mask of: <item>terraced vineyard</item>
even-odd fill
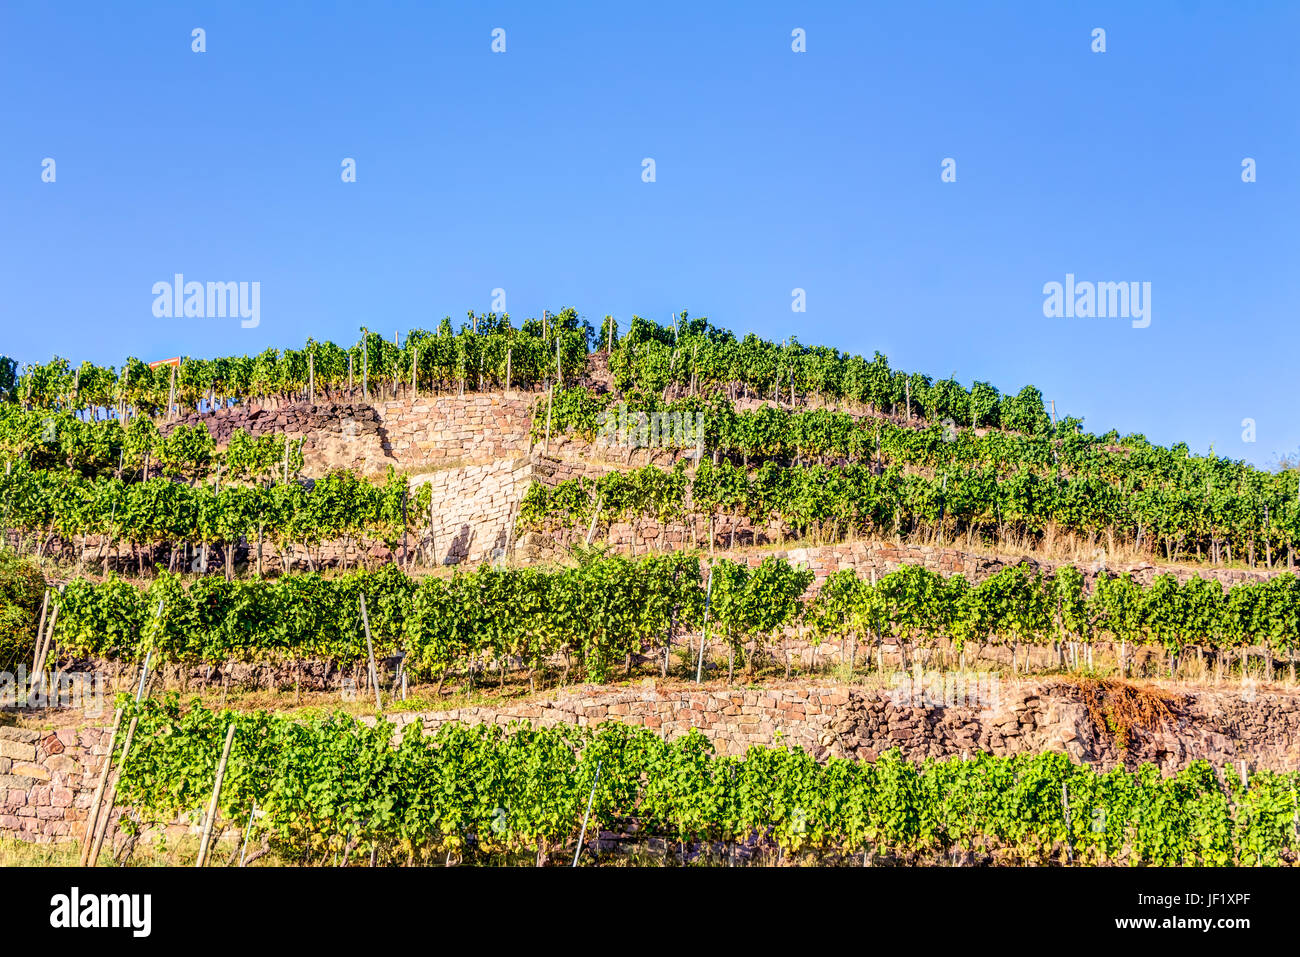
[[[1011,393],[893,370],[886,359],[735,335],[684,313],[672,325],[589,323],[567,310],[513,327],[508,316],[486,315],[389,340],[365,329],[359,341],[159,366],[0,362],[4,609],[0,667],[20,674],[13,701],[48,706],[8,738],[5,792],[25,795],[0,824],[36,840],[78,840],[127,862],[145,837],[179,841],[197,814],[225,840],[282,863],[551,863],[593,848],[602,862],[1276,864],[1296,860],[1296,772],[1275,738],[1234,717],[1172,752],[1166,742],[1200,721],[1197,695],[1267,696],[1279,715],[1297,710],[1300,585],[1292,571],[1300,514],[1298,474],[1152,445],[1141,436],[1087,435],[1078,419],[1051,414],[1033,386]],[[825,683],[894,703],[869,759],[842,756],[849,719],[797,694]],[[721,696],[684,735],[601,694],[642,680],[665,696]],[[57,692],[78,676],[98,679],[121,705],[111,734],[105,712],[64,743]],[[287,432],[286,409],[341,423],[330,445]],[[1055,682],[1051,707],[1036,710],[999,689],[1025,677]],[[934,680],[974,682],[981,700],[957,703],[925,697]],[[779,685],[785,704],[731,703],[730,692]],[[580,696],[573,725],[546,720],[555,695]],[[469,708],[488,725],[520,720],[507,734],[438,717]],[[348,430],[358,408],[371,410],[367,438]],[[1051,744],[1043,753],[1020,750],[1028,735]],[[1160,768],[1132,755],[1164,753]],[[111,779],[94,749],[112,754]]]

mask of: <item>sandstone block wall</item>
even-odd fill
[[[219,446],[224,446],[237,427],[255,435],[284,434],[293,442],[303,441],[304,473],[314,477],[332,469],[347,468],[365,472],[380,471],[390,464],[402,468],[431,468],[480,463],[520,456],[529,450],[528,432],[535,400],[533,393],[513,391],[507,394],[489,392],[366,401],[353,397],[345,401],[236,406],[207,413],[191,413],[177,421],[189,425],[206,424]],[[163,423],[159,430],[166,433],[177,423]]]
[[[80,839],[107,746],[107,728],[87,727],[44,732],[12,727],[0,727],[0,833],[30,841],[45,842]]]
[[[945,576],[959,574],[976,583],[1009,567],[1026,564],[1047,574],[1070,562],[1020,555],[970,551],[957,548],[906,544],[888,540],[866,540],[826,545],[802,545],[790,538],[790,530],[777,521],[759,526],[742,517],[735,525],[735,551],[731,550],[733,522],[725,515],[713,521],[715,554],[755,566],[771,554],[812,569],[816,577],[810,591],[815,593],[826,578],[842,569],[852,569],[861,577],[882,576],[905,565],[920,565]],[[692,514],[685,522],[661,523],[650,518],[635,524],[623,521],[600,525],[592,541],[611,544],[617,549],[642,551],[683,548],[708,548],[709,516]],[[1280,566],[1273,569],[1217,568],[1135,562],[1094,563],[1077,566],[1089,584],[1103,568],[1109,574],[1130,573],[1139,584],[1148,585],[1159,574],[1173,574],[1181,583],[1198,576],[1219,581],[1225,588],[1240,582],[1264,581],[1287,570]],[[586,526],[531,532],[519,541],[538,555],[560,554],[568,544],[586,539]],[[538,481],[552,483],[558,475],[581,474],[581,467],[567,464],[556,466],[541,460],[537,472]],[[738,550],[753,544],[777,544],[777,548],[759,552]]]
[[[385,438],[384,449],[404,467],[441,467],[454,464],[484,463],[527,454],[529,447],[529,432],[535,396],[527,392],[473,393],[462,396],[440,396],[410,400],[398,400],[378,403],[375,407]]]
[[[485,561],[502,555],[511,539],[511,525],[517,513],[517,507],[532,479],[532,465],[528,459],[523,458],[444,470],[415,477],[412,484],[429,484],[433,492],[427,548],[440,564],[449,564],[465,561]]]
[[[411,477],[412,489],[428,483],[432,490],[431,506],[427,515],[411,516],[412,528],[406,539],[407,556],[417,556],[423,564],[450,564],[490,560],[499,556],[511,540],[510,530],[519,503],[531,482],[532,466],[526,457],[444,469]],[[286,558],[291,569],[302,571],[315,566],[352,567],[401,559],[404,545],[400,538],[394,546],[362,536],[357,541],[327,540],[307,550],[301,543],[287,542],[282,549],[269,539],[262,544],[261,554],[264,569],[281,569]],[[50,551],[97,554],[99,536],[69,542],[54,538],[47,544]],[[245,540],[235,547],[235,562],[256,564],[256,542]],[[209,553],[208,572],[220,572],[225,554],[215,546]],[[169,546],[157,546],[151,559],[168,568],[171,560]],[[180,566],[198,569],[196,548],[188,560],[182,554]],[[129,561],[113,560],[113,564],[133,572],[138,563],[128,555]],[[22,536],[13,531],[8,538],[17,546]]]
[[[432,713],[392,716],[400,723],[419,720],[429,732],[448,722],[507,724],[521,720],[543,727],[563,724],[589,726],[613,719],[657,730],[671,738],[699,728],[722,754],[740,755],[751,745],[798,745],[823,759],[829,755],[871,761],[895,746],[911,761],[985,751],[997,755],[1058,751],[1103,769],[1152,762],[1169,774],[1198,759],[1236,768],[1245,759],[1248,769],[1289,770],[1300,766],[1300,694],[1200,691],[1173,696],[1171,720],[1155,730],[1134,729],[1125,750],[1107,729],[1096,727],[1078,688],[1064,683],[998,681],[987,677],[964,685],[952,684],[943,705],[944,694],[929,695],[903,680],[898,686],[869,689],[839,685],[720,690],[662,690],[652,687],[608,691],[591,685],[514,706],[477,706]]]

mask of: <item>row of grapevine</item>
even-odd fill
[[[800,508],[788,502],[790,489],[802,484],[798,474],[780,472],[774,459],[794,447],[796,460],[838,456],[882,459],[900,467],[927,469],[929,477],[907,476],[915,484],[941,485],[938,493],[902,494],[905,500],[920,503],[920,511],[899,516],[900,525],[937,522],[943,514],[957,527],[1006,522],[1034,533],[1051,521],[1082,532],[1111,528],[1137,544],[1163,543],[1168,557],[1194,549],[1230,556],[1234,541],[1252,562],[1276,548],[1293,547],[1300,518],[1295,472],[1270,475],[1219,459],[1191,457],[1135,442],[1119,453],[1076,435],[1057,440],[992,432],[978,438],[967,429],[949,437],[940,429],[914,430],[879,420],[856,422],[847,415],[822,411],[792,414],[767,407],[754,413],[710,412],[705,420],[714,448],[736,449],[768,459],[752,481],[732,462],[705,463],[691,491],[703,510],[762,519],[775,514],[797,524]],[[125,431],[110,423],[87,424],[66,413],[27,412],[0,408],[0,452],[48,470],[65,468],[89,475],[143,476],[144,472],[194,481],[215,467],[234,481],[273,478],[282,471],[285,450],[291,475],[302,466],[301,449],[273,435],[253,437],[237,429],[224,452],[217,454],[207,427],[178,425],[162,438],[152,420],[138,417]],[[680,515],[686,488],[684,477],[645,472],[606,476],[596,494],[603,497],[606,517]],[[568,412],[584,402],[585,389],[562,390],[556,408]],[[540,489],[532,494],[525,511],[532,525],[549,516],[537,496],[549,494]],[[571,488],[553,493],[568,511],[583,498]],[[810,520],[843,522],[847,517],[821,514],[815,503],[807,503]],[[48,521],[17,521],[22,528],[45,528]],[[654,491],[654,508],[637,501]]]
[[[705,601],[698,557],[679,554],[631,562],[621,558],[591,561],[577,567],[556,570],[480,568],[448,578],[408,578],[394,566],[332,578],[292,574],[272,580],[234,581],[201,577],[185,587],[178,576],[163,574],[144,591],[113,576],[101,583],[75,579],[61,592],[56,637],[64,656],[138,658],[151,648],[167,661],[218,663],[229,659],[328,658],[344,664],[362,660],[367,653],[359,607],[364,593],[377,654],[406,653],[408,671],[417,677],[442,676],[473,661],[520,659],[532,670],[558,654],[576,662],[593,680],[604,680],[614,666],[647,649],[664,649],[675,629],[698,622]],[[714,620],[731,646],[777,632],[796,616],[811,574],[772,559],[754,571],[728,562],[721,566],[712,593]]]
[[[600,508],[599,522],[684,521],[701,514],[734,526],[743,518],[760,525],[777,519],[798,535],[840,538],[852,533],[890,535],[927,529],[979,538],[1008,534],[1038,538],[1048,527],[1086,534],[1108,532],[1118,541],[1142,547],[1160,543],[1171,561],[1204,547],[1212,559],[1271,560],[1300,541],[1300,504],[1293,499],[1261,498],[1224,488],[1211,495],[1191,488],[1154,487],[1131,490],[1099,476],[1071,475],[1056,465],[1043,471],[1021,470],[1003,476],[995,466],[929,473],[906,471],[896,465],[882,471],[871,465],[781,467],[770,460],[753,471],[724,460],[715,465],[707,458],[691,471],[683,459],[670,471],[651,466],[624,472],[611,472],[594,479],[582,476],[550,485],[538,482],[530,487],[520,508],[521,530],[586,529]]]
[[[794,410],[770,404],[740,411],[725,395],[691,396],[666,402],[648,396],[644,405],[581,385],[556,390],[551,424],[555,433],[571,430],[590,440],[626,415],[632,439],[641,414],[691,418],[700,414],[704,425],[701,446],[706,455],[716,451],[758,462],[771,458],[787,464],[874,460],[935,469],[950,467],[996,467],[1005,472],[1028,468],[1042,469],[1057,464],[1073,473],[1095,475],[1117,482],[1141,481],[1168,471],[1190,471],[1198,481],[1231,487],[1251,479],[1266,483],[1277,477],[1230,458],[1192,455],[1184,444],[1168,448],[1152,445],[1141,435],[1120,436],[1114,432],[1099,436],[1063,426],[1029,435],[997,429],[979,431],[962,422],[905,425],[883,418],[822,408]],[[533,427],[539,437],[545,422],[535,422]],[[1291,491],[1294,498],[1295,475],[1290,475]],[[696,447],[695,437],[684,447]]]
[[[367,655],[358,602],[365,593],[377,654],[406,654],[408,670],[416,677],[439,677],[481,662],[520,661],[532,670],[561,655],[598,681],[635,653],[666,654],[675,632],[701,630],[710,571],[696,554],[680,552],[629,560],[621,557],[591,558],[574,567],[552,569],[483,567],[447,577],[409,577],[394,566],[332,577],[311,574],[233,581],[162,574],[145,589],[111,576],[102,582],[74,579],[61,592],[55,638],[63,656],[140,659],[149,648],[173,663],[321,658],[354,664]],[[847,569],[829,577],[814,598],[811,573],[771,556],[755,568],[727,560],[712,562],[709,616],[711,640],[750,661],[772,642],[800,627],[815,643],[853,636],[874,644],[887,641],[911,650],[950,641],[957,651],[968,645],[1110,641],[1156,646],[1173,655],[1193,646],[1218,653],[1262,644],[1280,657],[1292,658],[1300,642],[1300,580],[1288,573],[1223,589],[1214,579],[1193,578],[1182,584],[1168,574],[1143,587],[1129,575],[1097,577],[1093,583],[1071,566],[1046,576],[1016,565],[975,584],[960,575],[945,577],[919,566],[905,566],[870,583]]]
[[[1052,425],[1039,390],[1027,385],[1016,396],[1004,395],[989,383],[975,382],[969,391],[953,379],[936,381],[925,375],[891,369],[886,357],[877,351],[871,360],[831,348],[803,346],[794,336],[781,345],[750,334],[741,339],[701,318],[689,319],[685,314],[669,328],[635,316],[625,336],[617,340],[609,364],[619,391],[626,395],[666,395],[673,391],[697,394],[726,389],[732,398],[747,396],[794,402],[811,397],[823,400],[845,400],[881,411],[914,412],[936,422],[944,419],[1029,433],[1044,431]],[[609,330],[603,327],[597,342],[608,345]]]
[[[379,540],[394,548],[407,530],[420,526],[432,492],[427,484],[411,488],[406,478],[390,470],[384,484],[374,484],[348,471],[333,472],[308,485],[296,482],[271,485],[188,485],[161,477],[130,483],[111,476],[91,480],[70,473],[40,470],[21,460],[0,478],[0,508],[3,512],[3,527],[38,539],[38,551],[54,535],[67,544],[91,536],[100,536],[99,559],[120,543],[136,548],[201,544],[223,547],[266,540],[282,551],[293,544],[309,546],[328,540]]]
[[[352,347],[311,340],[301,349],[267,350],[256,356],[203,359],[184,357],[175,372],[175,401],[183,408],[218,407],[231,401],[271,397],[302,397],[311,385],[322,394],[363,387],[363,379],[370,390],[386,384],[395,388],[413,384],[427,390],[502,388],[508,371],[511,387],[536,387],[557,374],[576,376],[584,371],[592,329],[570,308],[557,315],[526,321],[521,329],[511,328],[508,315],[474,315],[458,330],[445,318],[436,331],[412,329],[399,344],[363,327],[360,341]],[[75,410],[90,419],[131,409],[138,414],[156,415],[167,410],[172,393],[173,368],[164,364],[154,368],[136,358],[129,358],[120,369],[85,362],[76,367],[58,356],[48,363],[25,365],[8,395],[28,408]],[[4,367],[0,367],[0,392],[3,387]]]
[[[1078,569],[1064,565],[1048,576],[1024,566],[1007,567],[975,584],[960,575],[945,577],[919,566],[904,566],[873,584],[844,569],[828,577],[807,612],[807,623],[822,640],[860,634],[910,645],[933,646],[943,636],[959,651],[968,645],[1113,641],[1133,646],[1152,645],[1173,656],[1191,647],[1221,653],[1240,647],[1263,645],[1271,652],[1290,659],[1300,645],[1300,579],[1287,572],[1260,582],[1241,582],[1226,590],[1216,579],[1193,577],[1181,583],[1172,574],[1158,575],[1145,587],[1128,575],[1097,575],[1091,585]]]
[[[663,394],[671,385],[699,393],[722,389],[765,397],[798,395],[851,401],[885,410],[907,408],[937,422],[943,418],[1033,433],[1050,426],[1039,391],[1029,386],[1013,397],[979,381],[969,391],[956,382],[893,370],[878,351],[870,361],[825,347],[805,347],[792,338],[780,346],[748,334],[742,340],[702,319],[682,320],[674,330],[634,316],[626,336],[615,336],[608,316],[598,333],[571,308],[550,317],[528,320],[516,331],[505,314],[472,315],[459,331],[445,318],[436,331],[414,330],[398,343],[363,327],[361,341],[351,347],[311,340],[301,349],[269,349],[258,355],[209,359],[183,358],[175,378],[176,400],[183,406],[304,393],[310,379],[322,390],[358,386],[364,373],[372,383],[416,383],[426,388],[474,388],[504,385],[508,353],[511,385],[536,386],[552,376],[558,347],[561,368],[576,376],[584,370],[588,348],[614,346],[609,363],[621,392]],[[65,358],[20,367],[12,358],[0,357],[0,399],[15,399],[31,407],[114,412],[126,407],[151,415],[165,410],[171,394],[173,369],[128,358],[120,370],[87,362],[75,366]]]
[[[429,388],[501,387],[509,367],[512,386],[538,386],[558,372],[576,378],[584,372],[589,347],[614,347],[608,361],[620,391],[629,395],[661,395],[674,386],[699,394],[721,390],[769,397],[813,396],[824,399],[842,399],[879,409],[910,410],[934,421],[951,420],[1035,434],[1051,426],[1039,390],[1029,386],[1013,397],[979,381],[969,391],[956,382],[893,370],[878,351],[870,361],[825,347],[805,347],[792,338],[780,346],[748,334],[742,340],[702,319],[685,319],[670,329],[635,316],[625,336],[615,336],[608,316],[598,333],[571,308],[555,316],[527,320],[519,331],[512,328],[507,315],[473,315],[457,332],[446,318],[435,331],[413,330],[399,343],[363,327],[361,341],[349,347],[311,340],[302,349],[268,350],[254,357],[183,358],[175,374],[175,399],[183,407],[223,404],[234,399],[302,395],[310,381],[321,391],[357,387],[363,375],[372,383],[414,384]],[[151,415],[165,410],[172,394],[173,370],[131,358],[119,369],[59,358],[18,368],[11,358],[0,364],[0,396],[17,399],[26,406],[111,414],[128,408]]]
[[[898,859],[939,859],[951,849],[997,853],[1023,863],[1110,863],[1164,865],[1266,865],[1294,861],[1298,843],[1293,816],[1298,773],[1257,771],[1244,783],[1233,771],[1221,779],[1202,761],[1166,779],[1154,765],[1102,773],[1055,753],[1001,757],[983,754],[913,765],[893,751],[870,763],[832,758],[822,765],[801,749],[751,746],[743,758],[719,756],[698,730],[670,742],[650,730],[607,721],[592,729],[445,725],[429,736],[414,721],[395,742],[392,724],[367,726],[341,714],[300,723],[270,714],[179,708],[175,698],[132,708],[140,719],[117,794],[140,826],[201,814],[213,790],[216,758],[230,724],[236,729],[218,806],[227,827],[243,828],[256,804],[252,839],[290,859],[308,862],[363,861],[373,850],[398,863],[525,853],[539,864],[556,851],[572,852],[590,800],[589,835],[605,830],[673,841],[675,848],[760,844],[852,863],[865,853]]]
[[[87,421],[67,411],[24,410],[12,405],[0,407],[0,455],[7,461],[24,460],[34,468],[50,471],[69,471],[91,478],[111,475],[121,478],[145,478],[146,474],[194,481],[217,469],[228,481],[271,481],[287,467],[290,475],[296,477],[303,464],[300,442],[286,442],[285,436],[268,433],[255,437],[242,428],[234,429],[224,451],[217,452],[215,441],[204,422],[194,425],[176,424],[163,436],[153,418],[137,417],[124,429],[115,421]]]

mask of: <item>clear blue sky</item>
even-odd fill
[[[1300,444],[1300,420],[1293,414],[1300,201],[1296,95],[1300,6],[1290,3],[653,3],[647,4],[41,3],[5,0],[0,15],[0,274],[4,353],[29,361],[245,353],[321,337],[354,342],[361,323],[389,333],[489,309],[491,289],[501,286],[516,320],[570,304],[591,319],[639,314],[663,321],[681,308],[737,331],[886,354],[896,366],[1014,389],[1030,382],[1096,432],[1113,427],[1261,463]],[[189,279],[261,282],[261,326],[250,330],[229,319],[154,319],[151,285],[180,271]],[[1042,285],[1070,272],[1080,279],[1152,282],[1152,325],[1134,330],[1125,319],[1044,319]],[[340,182],[342,158],[356,158],[357,183]],[[957,160],[957,183],[939,181],[944,157]],[[1241,182],[1242,158],[1257,160],[1258,182]],[[806,289],[807,313],[790,311],[792,288]],[[206,29],[207,53],[191,52],[192,28]],[[657,182],[641,182],[642,158],[656,159]],[[1106,29],[1106,53],[1090,51],[1093,27]],[[1244,417],[1257,420],[1257,443],[1241,442]],[[791,52],[793,28],[806,29],[807,53]],[[43,158],[56,159],[57,182],[41,182]],[[506,53],[490,51],[494,27],[506,29]]]

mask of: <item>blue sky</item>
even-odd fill
[[[354,342],[361,324],[389,333],[488,308],[498,286],[516,320],[571,304],[598,325],[601,315],[667,317],[682,308],[736,331],[886,354],[896,366],[1014,389],[1031,382],[1093,432],[1116,428],[1260,463],[1300,445],[1300,423],[1290,410],[1300,245],[1296,93],[1300,5],[1288,4],[855,3],[449,4],[4,2],[0,18],[0,260],[2,351],[26,361],[250,353],[315,337]],[[1081,280],[1151,282],[1152,324],[1143,330],[1122,319],[1045,319],[1042,286],[1069,273]],[[154,318],[152,285],[179,272],[192,280],[261,282],[261,321]],[[357,160],[357,183],[340,182],[343,157]],[[1257,160],[1258,182],[1241,182],[1242,158]],[[956,159],[957,182],[940,182],[943,158]],[[807,53],[791,52],[793,28],[806,30]],[[791,312],[793,288],[806,289],[807,312]],[[1091,52],[1093,28],[1106,29],[1106,53]],[[207,52],[191,52],[193,28],[205,29]],[[506,30],[506,53],[492,53],[492,29]],[[56,160],[56,182],[41,182],[43,158]],[[644,157],[656,160],[656,183],[641,181]],[[1241,441],[1245,417],[1257,421],[1257,442]]]

